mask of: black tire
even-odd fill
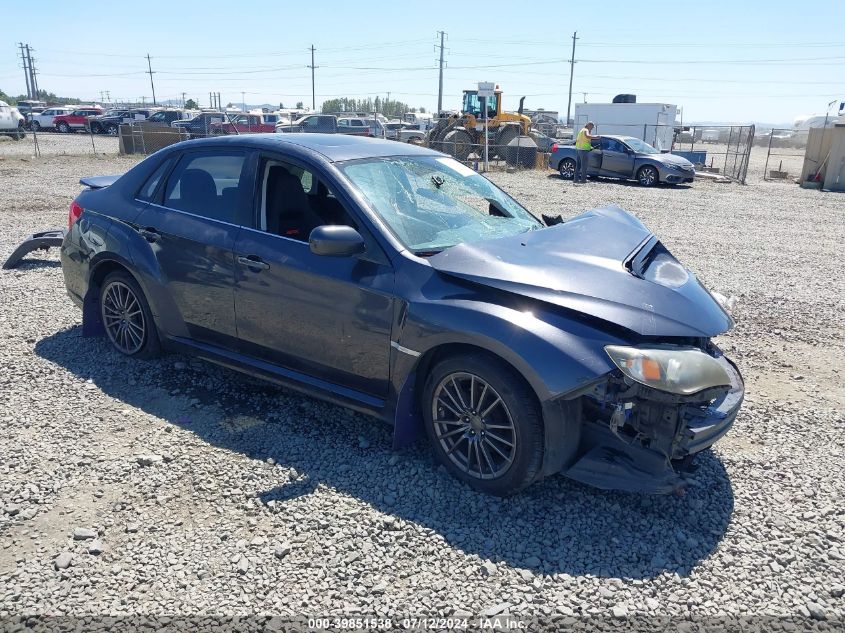
[[[520,135],[519,127],[515,125],[507,125],[500,131],[496,138],[494,150],[492,153],[492,157],[497,157],[502,159],[506,159],[507,153],[507,148],[509,143]]]
[[[105,133],[111,136],[117,136],[119,132],[119,128],[117,125],[113,124],[108,124],[105,129]]]
[[[70,126],[65,122],[64,121],[60,122],[56,125],[56,127],[57,131],[61,133],[69,133],[71,130]]]
[[[18,126],[18,128],[17,132],[12,134],[11,136],[14,140],[19,141],[25,138],[26,134],[26,132],[22,124]]]
[[[38,132],[41,130],[41,126],[39,122],[34,120],[31,124],[31,128],[34,132]]]
[[[650,187],[659,183],[659,175],[658,171],[654,166],[648,165],[644,165],[637,171],[637,179],[640,184],[645,187]]]
[[[108,340],[117,351],[125,355],[141,359],[149,359],[158,356],[161,351],[160,341],[155,323],[143,291],[133,277],[124,271],[116,271],[108,274],[102,282],[99,300],[100,315]],[[130,333],[124,337],[116,333],[114,324],[115,304],[109,302],[115,291],[120,296],[129,296],[123,293],[129,292],[135,303],[127,302],[128,310],[124,311],[123,321],[127,321],[127,312],[131,313],[133,321],[138,317],[142,325],[142,331],[139,335],[137,330],[128,325],[116,327]],[[136,305],[141,314],[136,314],[132,307]],[[130,341],[132,345],[126,345],[124,341]],[[140,340],[136,341],[134,336],[139,336]]]
[[[571,158],[566,158],[559,162],[558,170],[560,174],[563,179],[574,180],[575,175],[576,171],[576,161]]]
[[[422,397],[422,402],[426,431],[437,459],[455,477],[482,492],[498,496],[513,495],[533,483],[541,474],[543,455],[543,420],[540,406],[533,391],[517,372],[494,356],[480,352],[447,357],[433,366],[427,378]],[[469,402],[462,418],[456,411],[456,400],[462,403]],[[455,395],[455,400],[448,400],[444,388]],[[481,390],[482,382],[489,389]],[[493,396],[499,398],[501,403],[497,404]],[[508,449],[507,440],[513,441]],[[459,390],[463,398],[456,397]]]
[[[91,133],[96,134],[102,134],[104,131],[102,127],[99,123],[95,124],[91,124]]]
[[[469,133],[464,130],[454,130],[446,134],[444,139],[443,146],[441,150],[451,155],[460,161],[465,161],[473,151],[473,140]]]

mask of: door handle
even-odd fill
[[[161,235],[157,232],[155,228],[151,227],[146,227],[144,228],[139,228],[138,233],[145,239],[149,242],[153,243],[161,239]]]
[[[258,256],[254,255],[247,256],[238,256],[238,262],[242,265],[254,270],[267,270],[271,267],[269,264],[261,260]]]

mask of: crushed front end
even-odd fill
[[[578,455],[564,472],[568,477],[599,488],[634,492],[667,493],[684,488],[685,478],[694,468],[692,461],[695,454],[709,447],[725,434],[733,424],[744,396],[744,385],[738,369],[712,343],[706,342],[698,350],[708,355],[724,372],[723,384],[707,387],[693,393],[673,393],[638,382],[621,370],[611,371],[576,399],[582,423]]]

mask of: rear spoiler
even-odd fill
[[[109,186],[115,182],[121,175],[110,175],[108,176],[103,176],[85,177],[80,179],[79,183],[92,189],[101,189]]]

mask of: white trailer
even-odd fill
[[[621,135],[639,138],[662,151],[669,151],[672,147],[678,111],[677,105],[660,103],[575,103],[574,128],[575,135],[589,120],[596,124],[593,134]]]

